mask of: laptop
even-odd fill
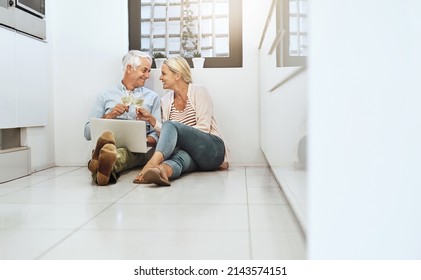
[[[152,147],[147,147],[146,136],[146,125],[145,121],[137,120],[106,119],[100,118],[91,118],[90,121],[91,141],[94,149],[97,141],[97,140],[102,134],[106,130],[112,131],[115,137],[116,143],[117,148],[126,147],[130,151],[136,153],[145,153]]]

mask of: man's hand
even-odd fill
[[[119,103],[121,104],[118,104],[108,113],[103,116],[103,118],[112,119],[113,119],[123,114],[129,110],[129,107],[130,106]]]

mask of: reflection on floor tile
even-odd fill
[[[234,166],[229,171],[199,172],[186,175],[173,182],[171,187],[156,187],[152,185],[138,185],[131,183],[139,170],[134,170],[124,173],[116,184],[100,187],[92,183],[87,167],[59,167],[43,170],[27,177],[0,184],[0,259],[181,259],[240,259],[305,259],[305,244],[296,222],[278,186],[269,169],[265,167],[244,167]]]

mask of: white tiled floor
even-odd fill
[[[91,183],[90,174],[86,167],[56,167],[36,173],[30,176],[0,184],[0,259],[84,259],[196,259],[200,260],[217,259],[305,259],[305,247],[303,238],[277,185],[268,168],[260,167],[233,167],[226,171],[192,173],[172,182],[172,187],[154,187],[150,185],[136,185],[131,182],[138,170],[125,173],[115,185],[99,187]]]

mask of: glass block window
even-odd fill
[[[242,35],[238,35],[241,31],[241,0],[129,0],[129,24],[130,48],[138,49],[151,54],[158,52],[164,53],[167,57],[179,55],[189,58],[196,52],[200,52],[202,57],[207,57],[206,62],[213,59],[220,62],[224,59],[229,60],[241,54],[241,65],[233,66],[228,65],[225,67],[235,67],[242,66],[242,50],[236,50],[242,47]]]

